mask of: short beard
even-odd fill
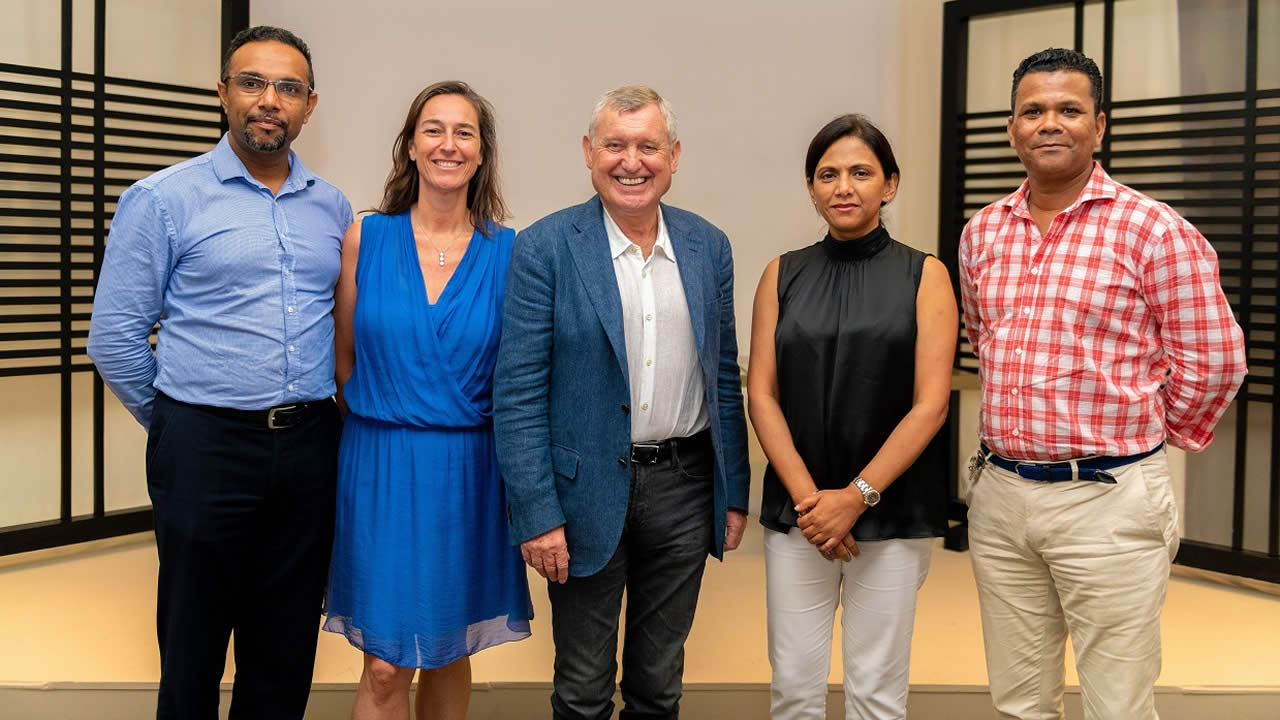
[[[257,152],[270,153],[279,151],[285,147],[288,143],[287,126],[282,125],[280,134],[264,142],[258,140],[253,133],[250,127],[246,125],[242,130],[242,137],[247,148]]]

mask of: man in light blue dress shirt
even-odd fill
[[[147,482],[154,510],[159,561],[157,626],[162,664],[157,718],[215,718],[229,637],[234,630],[236,671],[230,718],[301,718],[309,695],[322,597],[332,542],[337,449],[341,423],[335,404],[332,307],[343,233],[353,220],[350,204],[338,189],[310,173],[289,147],[317,104],[309,51],[301,39],[281,28],[254,27],[240,33],[228,49],[217,90],[231,130],[211,152],[167,168],[133,185],[118,199],[95,298],[87,350],[107,386],[147,430]],[[154,354],[148,338],[158,321],[158,339]]]

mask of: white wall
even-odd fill
[[[465,3],[414,2],[352,3],[345,0],[260,0],[252,4],[252,23],[282,24],[298,33],[311,46],[321,101],[296,147],[311,168],[343,188],[358,209],[377,202],[390,163],[390,146],[416,91],[435,81],[453,78],[468,81],[497,108],[503,187],[516,216],[509,222],[518,229],[555,210],[584,201],[593,193],[579,145],[592,107],[600,93],[623,83],[648,83],[675,104],[684,154],[667,201],[703,215],[728,233],[735,251],[740,347],[745,358],[751,302],[763,266],[780,252],[817,241],[826,229],[809,204],[803,178],[803,157],[811,136],[839,112],[866,112],[896,141],[898,136],[900,7],[876,0],[807,0],[800,2],[651,0],[641,6],[585,0],[531,3],[508,0],[475,0]]]

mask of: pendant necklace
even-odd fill
[[[454,244],[465,234],[465,230],[461,233],[455,234],[449,244],[442,250],[435,245],[430,235],[424,231],[423,236],[432,249],[437,253],[439,267],[445,267],[446,263],[446,252],[451,249]]]

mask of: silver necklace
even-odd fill
[[[462,237],[467,234],[465,230],[454,234],[448,245],[442,250],[435,245],[430,235],[424,230],[422,234],[424,238],[432,249],[436,251],[438,259],[438,265],[443,268],[446,264],[446,252],[450,250],[455,243]]]

